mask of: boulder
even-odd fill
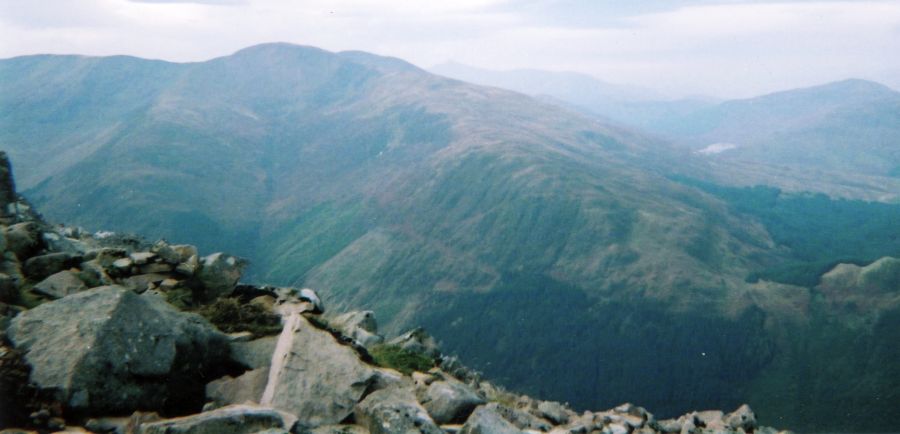
[[[294,422],[291,416],[270,408],[251,405],[233,405],[202,413],[188,416],[141,424],[137,430],[137,434],[251,434],[271,429],[278,429],[290,431]]]
[[[139,273],[143,274],[162,273],[167,273],[172,272],[174,268],[172,265],[165,263],[151,263],[147,264],[138,266]]]
[[[664,433],[677,433],[681,432],[682,428],[683,420],[679,418],[680,419],[671,418],[673,419],[668,419],[657,421],[656,426],[658,431]]]
[[[97,261],[102,267],[107,268],[111,267],[114,262],[127,256],[127,252],[125,249],[112,247],[100,247],[102,248],[90,249],[84,254],[84,261]]]
[[[244,259],[222,253],[216,253],[202,258],[199,270],[196,272],[196,276],[203,285],[205,289],[200,295],[203,300],[208,301],[230,294],[239,280],[246,263]]]
[[[322,302],[314,290],[308,288],[304,288],[300,290],[299,296],[299,300],[303,302],[307,302],[312,304],[313,308],[312,312],[316,313],[320,313],[324,312],[324,306]]]
[[[364,347],[369,348],[383,342],[383,337],[377,334],[377,325],[373,311],[355,311],[343,314],[336,317],[329,321],[330,325],[346,336],[351,338]]]
[[[78,275],[83,280],[88,287],[94,287],[114,284],[113,278],[107,273],[106,267],[103,266],[99,260],[96,259],[84,262],[80,266],[83,272]]]
[[[440,355],[440,351],[434,339],[422,328],[416,328],[388,341],[387,345],[395,345],[407,350],[423,354],[429,357],[436,358]]]
[[[82,261],[82,256],[78,254],[66,252],[56,252],[29,258],[24,264],[23,270],[26,276],[33,280],[38,281],[58,272],[64,270],[78,266]]]
[[[265,389],[268,380],[269,370],[268,366],[248,371],[237,377],[233,377],[227,376],[210,382],[206,387],[206,397],[218,405],[224,405],[248,403],[259,403]]]
[[[9,226],[4,231],[5,238],[8,250],[14,253],[19,260],[23,261],[43,248],[41,226],[34,222],[24,222]]]
[[[496,407],[480,406],[475,409],[461,429],[459,434],[523,434],[521,430],[504,418],[501,414],[496,411]]]
[[[129,257],[134,265],[142,265],[147,264],[153,261],[157,257],[156,253],[150,252],[134,252],[129,255]]]
[[[375,374],[371,385],[370,386],[370,391],[374,391],[384,389],[396,387],[414,387],[415,383],[410,378],[395,370],[387,368],[373,368]]]
[[[168,278],[168,276],[163,274],[152,273],[150,274],[140,274],[127,277],[120,282],[122,286],[136,292],[141,293],[149,289],[157,287],[162,282]]]
[[[300,426],[308,427],[339,423],[353,412],[353,408],[373,381],[374,370],[362,362],[356,351],[349,346],[341,344],[330,332],[317,328],[301,315],[296,313],[287,317],[283,330],[276,344],[267,385],[261,401],[262,405],[269,405],[298,416]]]
[[[204,378],[220,376],[219,370],[227,361],[228,349],[225,336],[198,315],[179,312],[159,297],[140,296],[124,288],[108,286],[91,289],[41,305],[15,316],[7,332],[8,338],[32,368],[30,379],[36,386],[54,394],[55,398],[74,413],[103,414],[127,412],[142,409],[174,411],[199,410],[204,400]]]
[[[540,416],[557,425],[560,425],[568,423],[570,419],[569,410],[561,404],[557,402],[543,401],[539,403],[537,408]]]
[[[692,413],[694,426],[701,427],[711,430],[722,430],[725,428],[724,415],[722,411],[716,410],[709,410]]]
[[[419,400],[437,424],[463,423],[476,407],[487,402],[469,386],[457,381],[449,380],[447,381],[435,381],[419,392]]]
[[[250,369],[263,368],[268,368],[271,363],[273,354],[278,340],[278,336],[268,336],[249,341],[239,342],[231,342],[231,356],[234,361]]]
[[[371,434],[415,433],[432,434],[442,434],[443,432],[429,416],[428,412],[417,402],[413,390],[408,388],[388,388],[371,393],[354,408],[354,415],[357,422],[368,429]]]
[[[551,426],[548,422],[527,412],[505,406],[495,402],[485,405],[485,408],[497,413],[518,428],[524,430],[550,431]]]
[[[56,299],[80,292],[88,289],[82,280],[74,273],[68,270],[63,270],[50,276],[33,286],[32,291],[39,294],[43,295],[52,299]]]
[[[186,276],[193,276],[197,271],[200,267],[199,257],[195,254],[176,266],[175,271],[177,273]]]
[[[743,404],[735,411],[725,416],[724,420],[726,425],[732,430],[742,429],[746,432],[750,432],[757,428],[757,422],[754,411],[746,404]]]

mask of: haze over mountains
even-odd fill
[[[731,189],[708,182],[722,179],[722,164],[694,151],[715,138],[742,132],[737,121],[750,118],[773,128],[746,137],[747,148],[769,146],[768,138],[814,125],[831,126],[852,137],[861,118],[851,107],[869,107],[879,118],[869,140],[857,142],[856,170],[886,177],[897,158],[889,109],[896,102],[890,90],[857,81],[838,85],[834,107],[778,95],[751,102],[728,102],[678,113],[684,119],[696,116],[693,131],[651,132],[672,137],[679,144],[506,90],[469,84],[431,74],[403,61],[359,52],[336,53],[289,44],[265,44],[205,62],[179,64],[128,57],[30,56],[0,60],[0,143],[17,163],[20,189],[52,220],[141,233],[197,244],[204,250],[227,250],[252,259],[254,280],[313,287],[331,303],[374,307],[389,331],[420,323],[491,378],[580,407],[603,407],[631,399],[671,415],[694,407],[728,407],[747,400],[760,412],[798,429],[885,429],[900,401],[895,361],[900,303],[893,280],[900,268],[890,260],[855,274],[860,279],[818,281],[839,262],[869,263],[883,256],[900,256],[897,206],[785,195],[776,190]],[[875,303],[863,309],[834,285],[865,289]],[[829,230],[847,233],[841,248],[818,248]],[[796,120],[765,117],[778,104]],[[818,220],[817,233],[800,233],[812,215]],[[847,159],[836,157],[820,169],[834,170]],[[846,210],[822,219],[821,209]],[[830,144],[803,141],[814,149]]]
[[[444,64],[431,69],[435,73],[475,83],[500,87],[555,100],[563,105],[649,133],[715,158],[719,169],[714,171],[717,181],[740,185],[771,184],[793,191],[814,190],[844,197],[896,202],[900,199],[900,150],[900,92],[875,82],[852,79],[800,89],[788,90],[752,98],[724,101],[701,97],[670,100],[628,87],[606,83],[589,76],[570,73],[528,70],[508,71],[490,71],[457,64]],[[829,173],[823,181],[822,171]]]

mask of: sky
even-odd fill
[[[808,86],[852,77],[875,80],[900,90],[900,0],[853,1],[619,0],[58,0],[0,0],[0,58],[39,53],[99,55],[123,54],[174,61],[199,61],[230,54],[249,45],[279,41],[315,46],[333,51],[360,50],[398,57],[425,68],[449,61],[495,70],[523,68],[581,72],[609,82],[642,86],[671,96],[706,95],[723,98],[748,97],[779,90]]]

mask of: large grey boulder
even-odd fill
[[[508,421],[494,408],[486,406],[480,406],[474,410],[460,431],[460,434],[521,434],[524,432]]]
[[[40,388],[53,393],[58,401],[75,413],[84,412],[91,414],[116,413],[143,410],[185,411],[202,406],[204,378],[217,377],[217,371],[227,360],[228,347],[226,337],[198,315],[179,312],[159,297],[138,295],[121,287],[107,286],[93,289],[40,305],[15,317],[6,333],[14,347],[24,353],[25,359],[32,368],[30,381]]]
[[[425,408],[437,424],[460,423],[464,422],[476,407],[487,402],[468,386],[460,382],[448,379],[447,381],[436,381],[432,382],[418,393],[420,402]]]
[[[428,412],[417,402],[413,390],[408,388],[390,388],[377,391],[369,395],[355,407],[354,414],[357,423],[367,428],[371,434],[417,433],[430,434],[442,434],[443,432],[429,416]]]
[[[200,267],[196,274],[196,276],[203,285],[205,289],[201,296],[204,300],[209,301],[230,294],[238,282],[247,263],[244,259],[222,253],[215,253],[203,258],[200,262]]]
[[[57,299],[89,289],[75,273],[68,270],[63,270],[48,277],[35,285],[32,289],[33,292],[43,295],[52,299]]]
[[[296,313],[288,316],[272,357],[268,382],[260,404],[269,405],[298,416],[300,426],[309,427],[339,423],[353,412],[353,408],[373,381],[375,374],[373,369],[361,361],[356,351],[349,346],[341,344],[330,332],[317,328],[301,315]]]
[[[290,416],[271,408],[251,405],[233,405],[198,414],[142,424],[137,430],[137,434],[251,434],[273,429],[290,431],[295,420]]]

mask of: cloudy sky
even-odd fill
[[[874,79],[900,90],[900,0],[887,1],[577,0],[47,0],[0,0],[0,58],[34,53],[125,54],[176,61],[195,61],[225,55],[250,45],[278,40],[337,50],[357,49],[403,58],[425,68],[448,60],[491,69],[529,68],[583,72],[611,82],[640,85],[673,94],[704,94],[725,97],[740,97],[852,77]]]

